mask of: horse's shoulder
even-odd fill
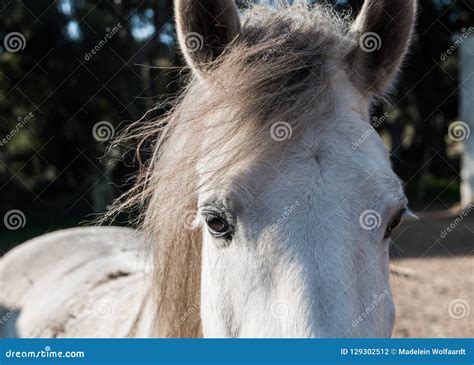
[[[0,260],[0,313],[6,320],[2,322],[4,335],[11,335],[31,337],[51,337],[66,336],[70,337],[107,336],[127,336],[137,329],[137,318],[144,309],[144,300],[150,284],[150,262],[141,232],[119,227],[91,227],[60,231],[39,237],[25,243],[14,249]]]

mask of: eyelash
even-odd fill
[[[225,214],[220,211],[213,209],[205,209],[207,210],[202,210],[201,214],[203,215],[204,221],[210,234],[214,237],[217,238],[231,239],[234,232],[234,227],[229,221]],[[216,224],[212,224],[212,220],[217,221],[221,220],[222,226],[222,231],[215,230],[217,229],[212,227],[212,225],[219,225],[219,222],[213,222]]]
[[[385,234],[384,239],[386,239],[390,238],[394,230],[399,227],[403,220],[403,217],[406,211],[406,207],[394,216],[387,226]]]

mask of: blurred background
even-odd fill
[[[144,118],[143,124],[167,110],[166,99],[180,91],[183,61],[176,44],[172,12],[172,0],[24,0],[1,0],[0,8],[0,256],[16,245],[30,238],[58,229],[77,226],[100,216],[115,198],[127,190],[138,167],[128,145],[106,152],[108,144],[121,130],[142,117],[147,110],[154,109]],[[389,103],[380,103],[373,111],[373,124],[391,150],[395,170],[405,182],[412,208],[420,215],[420,221],[407,221],[399,231],[393,246],[393,285],[399,313],[395,330],[395,336],[441,337],[452,336],[468,337],[474,335],[472,308],[474,287],[474,209],[473,202],[474,156],[474,0],[420,0],[419,18],[413,47],[405,65],[398,90],[392,96]],[[363,0],[345,1],[331,1],[337,11],[359,10]],[[132,217],[124,216],[114,224],[125,224]],[[239,1],[239,7],[247,7],[246,1]]]

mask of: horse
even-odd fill
[[[413,36],[416,13],[416,0],[367,0],[353,21],[350,14],[339,15],[327,5],[280,4],[250,6],[240,12],[233,0],[174,0],[177,38],[189,71],[189,81],[169,113],[145,127],[145,134],[156,136],[154,153],[135,186],[119,206],[141,202],[147,205],[140,229],[105,227],[80,228],[53,233],[35,239],[12,250],[0,262],[2,336],[35,337],[301,338],[360,337],[391,337],[395,312],[390,286],[389,254],[390,236],[408,210],[403,185],[392,169],[389,153],[372,125],[370,113],[373,103],[392,92]]]

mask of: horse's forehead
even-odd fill
[[[393,183],[398,184],[398,179],[393,171],[388,150],[379,134],[363,116],[356,112],[352,112],[347,114],[346,118],[335,118],[337,119],[329,122],[333,124],[330,128],[326,128],[326,133],[320,137],[317,143],[322,154],[335,169],[346,170],[350,177],[352,175],[355,179],[359,175],[367,175],[383,181],[396,181]]]
[[[346,113],[344,119],[337,116],[330,117],[315,128],[308,127],[304,138],[295,142],[294,157],[282,151],[282,159],[288,159],[287,168],[294,171],[294,177],[297,181],[300,173],[311,177],[311,181],[316,181],[315,189],[322,188],[322,185],[326,184],[341,188],[340,194],[344,194],[347,189],[354,189],[354,191],[365,192],[369,195],[385,192],[395,197],[403,196],[403,187],[392,167],[388,150],[380,136],[364,118],[364,116],[356,112]],[[297,167],[301,160],[301,168]],[[337,194],[337,189],[329,189],[334,190]],[[305,163],[305,159],[310,161]]]
[[[351,148],[351,143],[354,133],[338,131],[329,132],[323,137],[313,143],[309,143],[304,139],[296,140],[284,147],[272,149],[263,153],[253,154],[249,150],[249,158],[241,160],[232,168],[228,169],[225,180],[213,185],[214,188],[221,184],[242,201],[247,201],[266,193],[274,196],[279,191],[284,193],[285,189],[307,191],[308,189],[324,191],[332,191],[344,194],[348,188],[360,192],[366,191],[369,196],[385,191],[392,196],[398,196],[403,193],[402,186],[391,166],[390,160],[379,136],[374,134],[373,139],[365,141],[364,146],[355,151]],[[370,127],[367,122],[366,127]]]
[[[244,191],[245,195],[254,190],[254,185],[267,186],[273,183],[278,176],[282,177],[278,184],[283,185],[293,179],[300,180],[296,175],[311,176],[317,173],[330,176],[334,173],[335,184],[340,180],[357,182],[362,180],[372,180],[370,185],[397,191],[401,190],[399,181],[392,169],[387,150],[378,134],[370,125],[367,110],[366,100],[359,95],[341,72],[333,77],[331,85],[335,92],[333,112],[320,117],[308,112],[308,120],[302,120],[300,125],[278,122],[269,126],[259,138],[265,138],[271,142],[262,149],[252,150],[252,145],[246,142],[252,140],[252,128],[242,130],[229,139],[226,128],[218,128],[219,122],[228,118],[228,111],[224,110],[219,111],[207,122],[208,126],[200,141],[205,150],[214,150],[217,152],[199,158],[198,169],[202,176],[208,176],[204,171],[220,171],[226,179],[210,185],[233,185],[233,190]],[[228,157],[234,149],[243,152],[230,163]],[[225,138],[216,138],[220,129]]]

